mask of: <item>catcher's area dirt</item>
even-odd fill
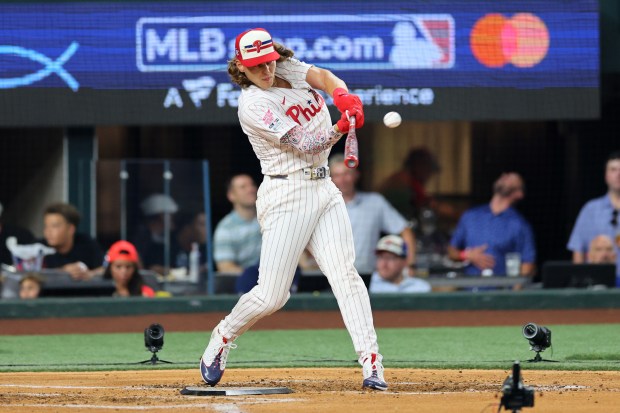
[[[123,411],[161,411],[246,413],[297,412],[380,412],[497,412],[499,403],[501,385],[510,372],[510,366],[505,370],[448,370],[388,369],[385,375],[390,387],[387,392],[361,391],[361,369],[342,368],[324,369],[227,369],[220,387],[287,387],[293,390],[293,394],[257,396],[182,396],[179,391],[186,386],[202,386],[198,370],[172,370],[70,373],[0,373],[0,412],[52,412],[69,413]],[[535,406],[522,411],[560,412],[620,412],[620,372],[530,371],[523,372],[524,385],[535,388]],[[376,327],[447,325],[520,325],[530,320],[543,324],[563,324],[619,322],[620,310],[555,310],[551,311],[534,311],[398,312],[379,312],[375,314]],[[106,318],[2,321],[3,334],[43,334],[47,333],[135,331],[156,320],[166,326],[167,330],[187,331],[204,330],[206,335],[223,314],[183,315]],[[326,328],[343,326],[338,312],[281,312],[261,321],[255,328]]]

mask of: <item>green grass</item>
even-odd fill
[[[386,368],[508,369],[514,360],[521,360],[524,368],[534,369],[585,370],[620,370],[620,324],[597,324],[593,325],[548,325],[552,332],[552,347],[541,354],[544,358],[558,361],[554,363],[525,363],[536,354],[531,351],[518,326],[502,327],[455,327],[378,329],[379,341]],[[6,336],[0,337],[0,371],[66,371],[195,368],[207,342],[209,333],[170,332],[166,331],[164,347],[156,356],[175,364],[141,365],[140,361],[150,359],[151,353],[145,350],[143,332],[127,334],[52,335]],[[295,330],[249,331],[237,340],[238,348],[231,352],[228,368],[270,367],[357,367],[356,358],[350,338],[344,329],[331,330]]]

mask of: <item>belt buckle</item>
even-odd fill
[[[313,170],[314,179],[324,179],[326,176],[326,168],[324,167],[318,167]]]

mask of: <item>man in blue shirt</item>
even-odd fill
[[[583,263],[587,261],[587,253],[591,240],[600,235],[606,235],[614,241],[616,254],[616,265],[617,285],[620,285],[620,218],[619,214],[620,208],[620,151],[610,154],[606,163],[605,180],[608,187],[607,194],[591,200],[584,205],[579,214],[569,240],[567,247],[573,254],[573,263]]]
[[[452,238],[448,251],[450,258],[459,261],[469,261],[464,270],[466,274],[475,275],[485,274],[506,275],[506,253],[519,253],[521,258],[520,275],[525,276],[533,276],[535,271],[536,252],[532,228],[523,216],[511,206],[524,197],[524,185],[521,176],[516,173],[512,172],[502,174],[495,183],[493,188],[494,194],[489,204],[482,205],[466,211],[461,218]]]

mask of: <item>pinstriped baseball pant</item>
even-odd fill
[[[330,179],[307,180],[297,179],[274,179],[266,176],[258,191],[257,214],[263,236],[258,283],[252,290],[242,296],[231,312],[218,326],[221,335],[235,339],[260,319],[280,309],[290,297],[289,292],[301,254],[307,245],[330,284],[358,356],[378,352],[377,336],[374,328],[369,296],[364,283],[353,265],[355,257],[351,226],[345,204],[339,191]]]

